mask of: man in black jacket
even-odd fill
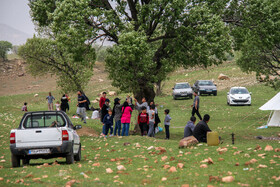
[[[210,116],[207,114],[205,114],[202,121],[199,122],[195,127],[193,133],[194,137],[200,142],[206,142],[207,144],[207,132],[211,132],[210,127],[209,129],[208,123],[210,119]]]

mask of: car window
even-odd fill
[[[201,86],[214,86],[213,82],[211,81],[199,81],[198,85]]]
[[[247,89],[241,88],[237,88],[235,89],[231,89],[231,94],[248,94],[249,93]]]
[[[36,128],[53,127],[62,127],[66,125],[66,123],[64,119],[61,115],[51,114],[38,114],[34,115],[30,115],[26,117],[24,124],[23,123],[24,128]]]
[[[175,89],[183,89],[190,88],[189,84],[176,84],[175,87]]]

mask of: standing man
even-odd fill
[[[197,115],[201,121],[202,119],[202,118],[199,112],[199,109],[200,99],[197,93],[197,91],[193,91],[195,92],[193,93],[195,97],[194,100],[193,105],[191,105],[192,109],[192,116],[194,116],[194,114],[198,114]]]
[[[200,142],[204,142],[207,143],[207,132],[211,132],[210,127],[209,129],[208,123],[210,120],[210,116],[207,114],[205,114],[203,120],[198,123],[195,127],[193,133],[194,137]]]
[[[78,96],[78,105],[77,103],[78,109],[78,114],[84,122],[86,125],[86,103],[87,101],[85,97],[82,93],[83,92],[79,91],[77,92]]]
[[[46,97],[46,98],[48,101],[48,110],[51,111],[53,110],[53,100],[54,100],[56,99],[52,96],[51,92],[49,92],[49,96]]]
[[[99,105],[100,109],[100,111],[105,103],[106,97],[106,92],[103,92],[101,97],[100,98]],[[102,118],[102,120],[103,120],[103,119]]]

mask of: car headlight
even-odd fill
[[[234,97],[230,96],[231,99],[236,99]]]
[[[251,97],[250,96],[245,99],[248,100],[251,98]]]

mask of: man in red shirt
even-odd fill
[[[106,96],[106,92],[103,92],[101,98],[100,96],[99,106],[101,110],[104,104],[105,104]]]

